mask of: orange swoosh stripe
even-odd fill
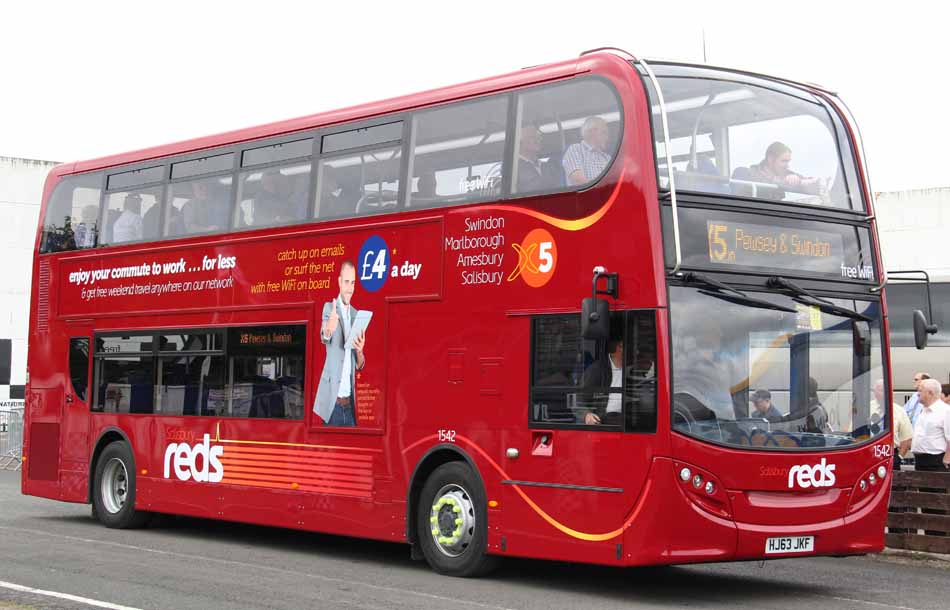
[[[265,468],[271,470],[295,470],[303,472],[317,471],[321,472],[334,473],[345,475],[370,475],[373,471],[368,468],[349,468],[333,466],[314,466],[307,464],[303,464],[287,462],[275,462],[251,460],[221,458],[220,461],[224,466],[243,467],[254,467]]]
[[[524,492],[518,484],[511,485],[521,498],[545,521],[556,529],[567,535],[581,540],[597,542],[609,540],[620,536],[626,529],[630,527],[642,510],[644,504],[640,503],[620,527],[610,531],[601,533],[591,533],[578,531],[560,522],[547,513]],[[461,435],[456,435],[456,440],[462,441],[482,456],[505,481],[513,479],[489,455],[470,439]],[[419,440],[405,449],[406,453],[417,445],[436,439],[435,434]],[[646,484],[641,492],[640,497],[646,497],[653,485],[652,480],[648,478]]]
[[[382,453],[382,449],[356,447],[348,446],[320,445],[301,443],[278,442],[272,441],[257,441],[222,439],[220,435],[220,421],[215,424],[215,435],[214,442],[240,445],[282,447],[299,447],[307,449],[315,449],[351,451],[357,451],[367,453]]]
[[[299,485],[296,487],[286,483],[270,483],[227,477],[222,480],[222,483],[234,485],[241,485],[249,487],[255,487],[284,490],[307,491],[322,493],[327,493],[346,496],[362,498],[372,498],[371,492],[357,492],[353,490],[343,489],[330,486]]]
[[[250,462],[262,464],[288,464],[294,466],[308,466],[319,467],[324,466],[328,467],[351,468],[359,470],[370,470],[373,465],[367,462],[361,463],[353,463],[352,461],[344,460],[314,458],[289,460],[285,457],[257,456],[247,456],[239,454],[235,454],[229,451],[225,451],[221,459],[239,460],[250,463]]]
[[[616,201],[626,170],[624,169],[621,174],[614,189],[606,202],[594,213],[586,217],[574,220],[558,218],[538,211],[510,205],[484,206],[485,210],[505,211],[524,214],[558,228],[567,231],[578,231],[588,228],[597,222],[606,214]]]
[[[342,454],[333,452],[321,451],[313,451],[282,449],[275,448],[271,449],[265,449],[242,447],[235,447],[225,446],[225,453],[236,456],[239,455],[259,457],[269,457],[280,456],[285,458],[304,459],[337,459],[342,461],[351,463],[356,462],[371,462],[374,457],[370,455],[350,454]]]
[[[229,475],[225,478],[234,479],[243,479],[248,481],[296,484],[307,484],[331,486],[338,487],[344,489],[368,491],[372,489],[372,483],[356,483],[343,481],[339,481],[335,479],[307,479],[275,475],[260,475],[249,473],[234,473]]]
[[[283,476],[287,477],[292,481],[302,479],[314,479],[340,481],[370,485],[372,485],[372,475],[361,476],[349,475],[341,475],[316,471],[280,470],[267,469],[248,467],[233,467],[226,470],[229,476],[233,473],[252,474],[259,474],[271,476]]]

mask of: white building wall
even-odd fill
[[[881,193],[877,194],[876,213],[878,218],[882,250],[887,270],[926,270],[935,279],[950,279],[950,250],[948,246],[950,239],[950,187],[925,189]]]
[[[25,385],[30,289],[32,266],[32,255],[44,182],[48,173],[55,163],[51,162],[4,157],[0,157],[0,279],[0,339],[12,339],[11,372],[10,384],[0,384],[0,409],[22,404],[23,400],[10,400],[9,385]]]

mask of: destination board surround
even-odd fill
[[[812,220],[696,208],[681,208],[679,213],[683,267],[691,268],[774,273],[784,275],[854,281],[871,283],[877,281],[870,245],[870,230],[866,227]],[[667,214],[667,224],[672,220]]]

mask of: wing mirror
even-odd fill
[[[928,335],[937,333],[938,327],[934,324],[929,324],[925,315],[921,310],[914,310],[913,314],[913,327],[915,343],[917,349],[922,350],[926,348],[928,341]]]
[[[610,330],[610,316],[608,300],[598,298],[598,294],[611,296],[616,299],[618,295],[618,273],[607,273],[603,267],[594,267],[594,274],[592,284],[592,297],[582,299],[581,324],[581,333],[583,338],[589,340],[605,340],[609,338]],[[598,281],[602,278],[606,279],[606,290],[598,290]]]

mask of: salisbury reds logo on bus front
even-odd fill
[[[795,484],[804,489],[812,487],[830,487],[834,485],[836,481],[835,472],[836,464],[827,464],[826,458],[822,458],[820,463],[813,465],[795,465],[789,470],[788,477],[788,488],[794,488]]]
[[[219,483],[224,477],[224,469],[220,459],[223,453],[223,446],[210,446],[210,435],[205,433],[202,442],[192,446],[187,443],[170,443],[166,448],[164,456],[164,478],[170,478],[172,471],[179,480],[186,481],[192,479],[197,482]]]

